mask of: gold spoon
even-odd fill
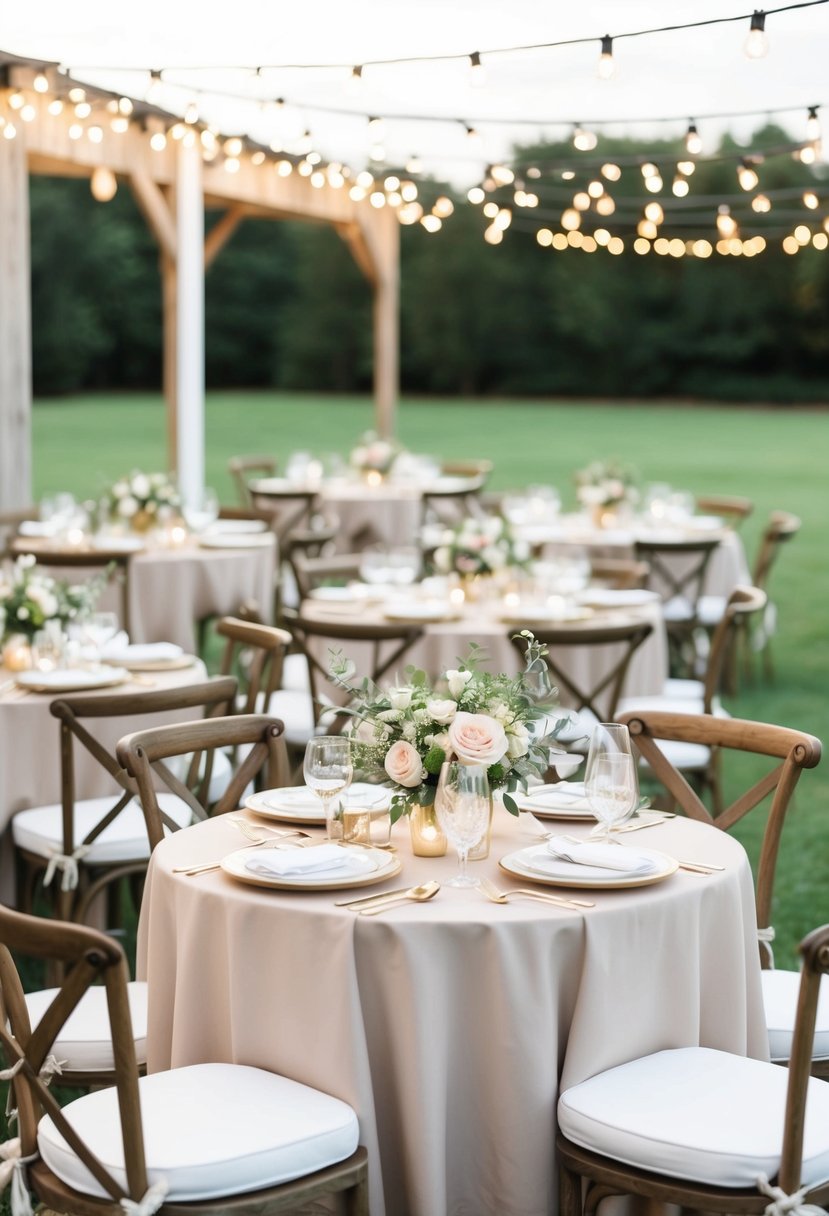
[[[424,884],[410,888],[404,893],[390,897],[367,908],[357,909],[358,914],[366,916],[374,915],[385,910],[394,903],[406,901],[425,902],[431,899],[438,893],[440,886],[437,882],[431,881]]]

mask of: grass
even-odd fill
[[[636,465],[645,481],[663,481],[699,493],[733,493],[753,498],[757,509],[743,531],[750,557],[754,553],[761,528],[771,509],[788,509],[803,518],[803,529],[782,555],[771,585],[781,618],[775,653],[778,676],[774,685],[745,688],[726,704],[734,715],[788,725],[829,739],[829,632],[826,625],[829,438],[829,414],[820,411],[655,404],[437,400],[404,400],[399,413],[399,435],[406,447],[448,458],[490,458],[495,462],[494,489],[546,482],[557,485],[566,500],[572,493],[572,473],[593,458],[612,455]],[[89,498],[126,470],[165,468],[165,413],[159,395],[87,396],[37,403],[34,413],[34,479],[36,496],[62,488]],[[239,453],[274,454],[282,463],[294,449],[345,452],[374,419],[368,398],[275,393],[223,392],[208,395],[206,426],[206,476],[225,502],[233,499],[226,458]],[[778,870],[774,919],[778,965],[795,966],[795,946],[807,930],[829,920],[829,764],[803,776],[786,831]],[[763,823],[750,817],[738,830],[751,855],[755,857]],[[757,765],[740,761],[726,766],[727,785],[746,781]]]

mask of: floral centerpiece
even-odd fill
[[[602,460],[593,462],[575,474],[577,497],[582,506],[614,509],[623,503],[634,504],[640,499],[637,487],[638,477],[635,469],[615,460]]]
[[[482,649],[473,643],[458,669],[447,670],[433,686],[423,670],[407,666],[405,682],[384,690],[368,679],[354,683],[355,665],[339,651],[333,653],[329,669],[333,679],[351,698],[343,711],[352,716],[351,732],[355,764],[368,779],[382,778],[393,790],[391,817],[393,822],[416,807],[432,805],[442,764],[447,760],[486,765],[491,789],[503,791],[504,806],[516,816],[519,809],[510,794],[520,788],[526,790],[529,778],[544,778],[556,735],[570,719],[565,715],[550,724],[557,691],[550,684],[544,648],[528,630],[520,634],[526,641],[525,670],[517,677],[481,671]]]
[[[380,478],[387,477],[391,472],[394,464],[403,449],[396,441],[383,439],[370,430],[362,435],[357,445],[351,450],[349,464],[363,476],[374,475]]]
[[[104,496],[110,519],[127,525],[135,531],[146,531],[179,515],[181,504],[180,496],[173,481],[164,473],[147,474],[140,471],[133,471],[129,476],[121,478],[112,485]]]
[[[506,520],[498,515],[481,519],[467,516],[454,530],[447,531],[440,546],[436,548],[433,557],[435,567],[439,573],[456,573],[463,576],[491,575],[509,567],[524,566],[529,558],[529,550],[526,544],[515,539]]]
[[[0,641],[4,642],[14,635],[21,635],[29,641],[50,621],[58,621],[64,626],[92,611],[109,577],[109,569],[84,583],[72,584],[57,581],[37,566],[34,555],[24,554],[16,559],[9,578],[0,577]]]

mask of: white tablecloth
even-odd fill
[[[149,1071],[209,1060],[260,1065],[328,1092],[354,1105],[370,1158],[371,1216],[518,1216],[547,1216],[556,1210],[553,1142],[558,1091],[618,1063],[663,1048],[699,1045],[766,1058],[751,872],[743,848],[723,832],[681,818],[629,838],[684,859],[722,864],[725,872],[704,876],[681,870],[660,885],[587,895],[596,905],[582,914],[528,901],[501,906],[488,903],[479,892],[442,887],[437,899],[363,919],[333,903],[347,894],[265,891],[236,882],[219,871],[194,878],[171,874],[172,866],[218,859],[241,844],[238,829],[218,819],[176,834],[154,850],[139,930],[139,971],[149,983]],[[388,887],[450,877],[456,860],[412,858],[404,822],[394,832],[404,870]],[[497,866],[497,858],[529,842],[505,813],[497,813],[491,858],[474,866],[504,887],[516,885]]]

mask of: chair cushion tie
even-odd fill
[[[57,870],[61,870],[61,890],[66,892],[77,888],[79,879],[78,863],[89,851],[90,846],[80,845],[69,855],[58,852],[50,852],[47,866],[43,882],[44,887],[49,886],[52,881]]]
[[[791,1195],[786,1194],[780,1187],[771,1185],[766,1175],[760,1175],[757,1180],[758,1189],[773,1201],[765,1208],[765,1216],[825,1216],[824,1210],[819,1206],[805,1203],[804,1200],[809,1188],[805,1186]]]
[[[163,1178],[151,1184],[139,1203],[128,1198],[120,1199],[120,1205],[127,1216],[153,1216],[162,1206],[169,1189],[168,1183]]]
[[[25,1158],[21,1157],[21,1143],[19,1137],[0,1143],[0,1195],[4,1192],[7,1185],[11,1182],[11,1216],[32,1216],[31,1200],[24,1179],[24,1166],[37,1159],[38,1154],[35,1153]]]
[[[767,928],[757,928],[757,939],[769,962],[771,969],[774,969],[774,957],[771,944],[775,938],[775,930],[773,926],[768,926]]]

